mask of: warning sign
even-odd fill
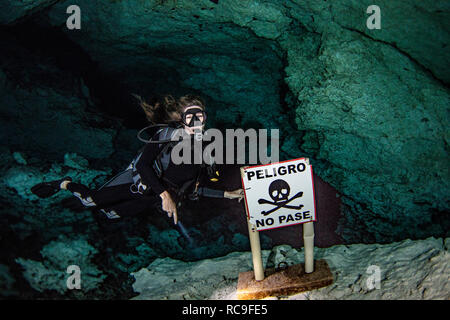
[[[259,231],[288,226],[312,221],[316,221],[312,167],[305,158],[299,158],[270,164],[247,167],[241,170],[243,187],[245,196],[245,203],[249,220]]]

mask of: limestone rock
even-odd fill
[[[56,241],[52,241],[41,250],[43,261],[26,260],[18,257],[15,261],[24,267],[24,276],[34,289],[42,292],[44,290],[55,290],[61,294],[68,290],[66,281],[70,275],[67,272],[69,266],[74,265],[78,266],[81,272],[80,276],[81,282],[81,291],[86,292],[97,288],[100,283],[104,280],[105,276],[91,261],[97,250],[93,247],[84,239],[76,240],[71,240],[61,237]]]
[[[282,299],[417,299],[439,299],[448,300],[450,296],[450,255],[443,239],[429,238],[425,240],[409,240],[388,244],[368,244],[340,245],[327,248],[315,248],[315,259],[326,259],[334,278],[333,284],[327,287],[287,297],[278,297]],[[252,270],[251,254],[247,252],[235,252],[223,257],[193,262],[185,262],[168,258],[158,259],[148,266],[132,274],[136,280],[132,288],[140,294],[134,299],[236,299],[235,294],[239,272]],[[283,245],[262,252],[264,267],[270,267],[269,262],[285,262],[290,265],[304,262],[303,250],[299,250]]]
[[[17,295],[16,291],[12,289],[15,281],[14,277],[12,276],[8,266],[1,264],[0,265],[0,286],[1,294],[4,296],[12,296]]]
[[[0,4],[0,24],[11,24],[25,17],[30,16],[41,10],[46,8],[58,1],[59,0],[24,0],[26,1],[18,0],[14,0],[10,1],[2,1]]]

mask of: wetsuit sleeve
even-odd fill
[[[153,168],[153,164],[160,151],[158,144],[148,143],[145,147],[141,156],[139,160],[136,165],[136,168],[141,178],[143,184],[147,185],[152,190],[158,195],[167,189],[161,184],[161,183],[156,174]]]
[[[201,196],[207,197],[218,198],[224,198],[224,192],[223,190],[209,189],[211,188],[201,187],[198,190],[198,194]]]

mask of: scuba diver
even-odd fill
[[[152,123],[160,123],[142,129],[138,134],[138,138],[146,144],[125,170],[115,176],[97,190],[93,190],[82,184],[74,182],[70,176],[58,180],[40,183],[30,188],[33,193],[42,198],[47,198],[62,190],[69,190],[74,197],[63,200],[63,205],[71,209],[90,208],[99,209],[109,219],[118,219],[122,217],[141,213],[153,208],[162,213],[167,213],[168,217],[173,219],[175,225],[178,221],[178,211],[184,199],[196,200],[200,196],[243,200],[243,190],[239,189],[231,191],[216,190],[201,186],[202,180],[208,178],[212,181],[217,181],[219,173],[213,162],[197,164],[192,161],[188,163],[175,164],[171,157],[172,148],[182,141],[193,144],[196,134],[203,132],[206,119],[205,106],[201,98],[193,95],[186,95],[176,100],[170,95],[165,96],[162,100],[151,105],[142,100],[139,96],[135,95],[139,100],[148,120]],[[148,141],[141,138],[141,134],[148,129],[157,130]],[[174,140],[174,134],[182,132],[184,140]],[[195,157],[194,148],[191,148],[191,160]]]

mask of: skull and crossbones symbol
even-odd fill
[[[285,181],[281,179],[274,180],[269,186],[269,196],[272,198],[273,202],[265,199],[259,199],[258,202],[260,204],[270,204],[275,207],[267,211],[262,211],[261,214],[265,216],[281,208],[295,209],[297,210],[301,209],[304,205],[294,206],[288,205],[288,203],[297,198],[301,197],[304,193],[300,191],[289,199],[290,189],[289,184]]]

